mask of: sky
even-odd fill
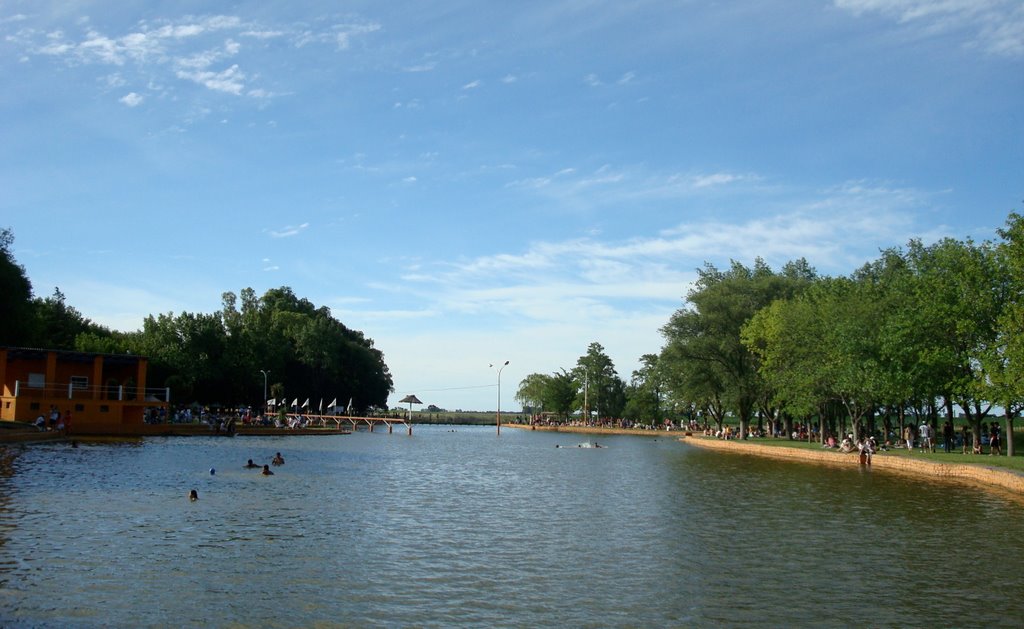
[[[597,341],[627,382],[643,354],[661,351],[660,329],[684,302],[698,268],[763,259],[774,268],[803,257],[823,275],[843,275],[914,238],[993,239],[1024,198],[1024,4],[1019,0],[762,0],[751,1],[617,0],[234,2],[0,1],[0,227],[13,230],[15,255],[41,298],[58,288],[85,317],[116,330],[139,330],[148,314],[219,311],[223,292],[286,286],[375,341],[394,377],[393,405],[407,394],[450,410],[514,410],[516,387],[526,375],[569,369]]]

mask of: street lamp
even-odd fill
[[[510,363],[507,359],[497,370],[497,404],[496,419],[497,433],[500,437],[501,416],[500,414],[501,392],[501,373],[505,366],[506,366]],[[489,366],[493,368],[493,364]]]
[[[265,411],[266,413],[267,399],[267,382],[269,373],[269,370],[264,370],[260,370],[264,377],[264,389],[263,398]]]

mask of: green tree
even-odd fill
[[[664,376],[662,371],[659,367],[659,356],[655,354],[645,354],[640,358],[641,366],[633,371],[631,381],[627,391],[627,403],[623,412],[623,416],[630,421],[645,423],[651,425],[660,422],[663,417]]]
[[[546,393],[552,377],[546,374],[536,373],[528,375],[520,382],[515,397],[515,399],[522,405],[523,411],[534,415],[540,412],[544,409],[544,404]]]
[[[53,295],[44,299],[34,299],[37,320],[35,344],[41,347],[64,350],[72,350],[76,348],[76,340],[79,335],[90,333],[97,335],[109,334],[109,330],[95,324],[85,317],[76,309],[66,303],[66,298],[59,288],[55,288]]]
[[[952,417],[954,404],[960,407],[973,428],[975,439],[980,438],[981,422],[991,408],[994,391],[990,388],[989,375],[980,361],[986,352],[999,344],[999,322],[1007,297],[1001,286],[998,261],[990,243],[979,245],[970,240],[944,239],[928,247],[917,241],[911,242],[905,255],[913,276],[903,292],[905,299],[896,319],[895,337],[890,343],[902,356],[898,363],[905,366],[915,360],[935,388],[929,395],[943,398],[948,414]]]
[[[576,381],[573,375],[564,368],[551,375],[547,383],[544,393],[542,406],[548,411],[558,414],[563,420],[567,420],[574,409],[578,389]]]
[[[1024,298],[1024,241],[1024,217],[1015,212],[1009,215],[1005,226],[999,233],[1002,240],[997,249],[1000,267],[1005,281],[1004,286],[1006,293],[1005,303],[999,317],[997,330],[998,342],[984,353],[982,361],[991,378],[996,397],[1003,404],[1006,423],[1006,451],[1008,456],[1015,456],[1013,420],[1016,410],[1020,410],[1024,396]]]
[[[0,345],[11,345],[15,346],[32,344],[35,333],[35,312],[32,300],[32,286],[26,274],[24,267],[17,263],[11,250],[14,239],[13,232],[9,228],[0,229],[0,322]]]
[[[719,402],[732,411],[740,421],[740,436],[747,436],[750,421],[758,404],[769,398],[767,384],[760,376],[756,357],[741,341],[741,329],[756,313],[774,300],[787,298],[804,289],[815,277],[814,271],[803,261],[789,263],[777,275],[761,259],[757,259],[752,269],[734,261],[729,271],[721,271],[709,264],[698,272],[698,279],[687,297],[690,306],[676,311],[661,331],[667,342],[662,357],[675,365],[669,368],[673,373],[682,374],[689,384],[684,389],[699,385],[705,408]]]
[[[577,406],[583,409],[585,418],[588,422],[593,408],[599,418],[620,415],[624,401],[624,387],[619,379],[612,360],[604,351],[603,345],[594,341],[588,347],[587,354],[579,358],[572,373],[580,389]]]

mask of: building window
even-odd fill
[[[40,409],[40,403],[38,402],[34,402],[30,403],[30,410],[31,410],[35,411]]]
[[[79,390],[86,390],[88,387],[88,377],[84,376],[71,376],[70,380],[71,388]]]
[[[109,412],[109,406],[107,405],[100,405],[99,409],[101,413],[105,413]]]
[[[45,374],[37,373],[28,373],[28,379],[27,386],[31,388],[40,388],[40,389],[45,387]]]
[[[84,410],[84,404],[75,404],[75,412],[83,412]]]

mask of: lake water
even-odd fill
[[[18,627],[480,626],[641,627],[724,626],[1020,627],[1024,622],[1024,506],[1020,497],[873,471],[781,462],[703,451],[664,437],[606,437],[600,450],[575,448],[584,436],[505,429],[499,438],[492,427],[416,427],[412,437],[400,431],[317,437],[154,438],[131,442],[38,445],[6,449],[0,461],[0,625]],[[249,458],[264,464],[279,450],[287,461],[269,477],[242,467]],[[191,488],[199,490],[197,503],[186,499]]]

